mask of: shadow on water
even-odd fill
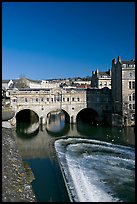
[[[17,123],[16,129],[17,137],[19,137],[23,139],[31,139],[39,134],[39,132],[42,132],[48,135],[48,136],[57,138],[58,137],[66,136],[75,137],[73,136],[80,137],[84,137],[90,139],[94,139],[102,141],[111,142],[116,144],[127,145],[134,147],[135,143],[135,137],[134,128],[132,127],[114,127],[99,125],[98,124],[94,125],[88,124],[89,123],[79,121],[78,123],[74,125],[66,123],[63,120],[61,124],[56,127],[56,125],[55,124],[53,129],[52,131],[53,124],[51,124],[51,128],[49,125],[47,129],[47,125],[41,126],[38,122],[34,123]]]
[[[129,146],[130,146],[134,147],[135,143],[135,139],[134,128],[132,127],[114,127],[101,125],[95,124],[96,125],[91,125],[91,124],[79,121],[77,124],[77,130],[80,135],[85,136],[90,139],[94,139],[107,142]]]
[[[23,139],[31,139],[37,136],[39,132],[39,125],[37,125],[34,129],[33,124],[27,123],[17,123],[16,128],[16,130],[17,136]]]

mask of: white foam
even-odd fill
[[[109,172],[113,172],[114,176],[113,180],[119,179],[119,178],[123,173],[128,176],[130,170],[125,168],[129,165],[133,166],[135,165],[133,148],[116,145],[109,143],[93,140],[70,138],[66,139],[60,139],[55,142],[55,148],[67,182],[68,188],[73,197],[75,202],[116,202],[121,201],[115,194],[108,184],[106,185],[107,181],[110,177]],[[108,171],[104,169],[108,167]],[[122,183],[122,179],[118,181]]]

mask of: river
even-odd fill
[[[100,142],[104,142],[108,144],[117,145],[121,148],[124,146],[128,148],[132,148],[134,154],[135,142],[135,135],[133,127],[127,127],[123,128],[119,127],[112,127],[102,126],[97,124],[96,126],[79,121],[78,124],[65,124],[64,119],[55,117],[51,118],[47,125],[43,126],[39,126],[38,122],[31,124],[19,123],[15,131],[15,137],[19,150],[24,162],[28,162],[28,163],[32,170],[35,177],[35,179],[32,183],[33,190],[36,196],[37,202],[70,202],[70,198],[68,195],[67,189],[61,172],[56,153],[54,143],[57,140],[63,139],[64,140],[68,138],[80,139],[92,140]],[[135,173],[134,165],[133,165],[129,177],[132,177],[130,181],[128,180],[122,187],[117,189],[117,195],[120,195],[123,202],[135,202],[135,179],[134,181]],[[119,180],[120,176],[116,175],[116,178]],[[80,148],[82,147],[77,147],[77,153]],[[110,177],[108,182],[112,181]],[[127,187],[128,183],[130,185],[128,189]],[[85,151],[85,148],[81,151]],[[114,164],[118,165],[117,162]],[[134,163],[134,157],[133,160]]]

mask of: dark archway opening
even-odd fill
[[[40,121],[39,120],[39,118],[37,114],[33,111],[29,109],[25,109],[23,110],[22,110],[16,114],[16,123],[24,122],[27,123],[32,123]]]
[[[78,113],[78,114],[76,118],[77,123],[80,122],[87,123],[93,125],[95,125],[99,123],[99,120],[98,113],[94,110],[90,108],[86,108],[82,110]]]
[[[86,109],[81,110],[78,114],[76,118],[77,126],[77,130],[80,134],[85,135],[86,135],[90,136],[91,134],[91,126],[92,128],[92,133],[96,132],[97,130],[97,125],[99,125],[99,118],[97,112],[95,110],[88,108],[84,108]]]
[[[29,139],[37,135],[39,131],[39,118],[37,114],[34,111],[27,109],[21,111],[16,114],[16,130],[17,136],[23,139]]]

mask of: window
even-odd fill
[[[72,101],[74,101],[74,97],[73,96]]]
[[[41,98],[41,101],[43,101],[43,98]]]
[[[132,73],[129,73],[129,76],[132,77]]]
[[[132,96],[132,100],[135,101],[135,93],[133,93]]]
[[[131,81],[129,81],[129,89],[131,89]]]
[[[53,98],[51,98],[51,102],[53,102]]]
[[[133,109],[135,109],[135,104],[133,104]]]
[[[25,102],[27,102],[27,98],[25,98]]]
[[[129,89],[135,89],[135,81],[129,81]]]
[[[67,98],[67,101],[69,101],[69,98]]]
[[[38,102],[38,98],[36,98],[37,103]]]
[[[135,118],[135,114],[132,114],[131,116],[131,120],[134,120]]]
[[[77,101],[81,101],[80,100],[78,96]]]
[[[48,103],[49,102],[49,98],[47,98]]]
[[[135,81],[133,81],[132,84],[132,89],[135,89]]]
[[[129,101],[131,101],[131,95],[129,95]]]
[[[131,111],[132,107],[132,104],[129,104],[129,108]]]
[[[65,98],[63,98],[64,103],[65,102]]]

